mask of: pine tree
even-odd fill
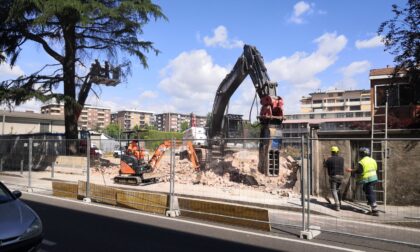
[[[42,101],[54,100],[58,102],[64,102],[65,108],[65,133],[66,139],[78,139],[77,121],[89,94],[95,84],[90,73],[84,74],[79,68],[89,68],[87,62],[92,62],[92,55],[104,55],[115,65],[122,65],[123,76],[130,72],[130,62],[123,59],[127,56],[133,56],[138,59],[143,67],[147,69],[147,58],[145,53],[151,52],[158,54],[159,52],[150,41],[144,41],[138,38],[143,32],[143,27],[152,20],[167,19],[160,7],[149,0],[127,0],[123,1],[105,0],[0,0],[0,64],[7,63],[14,66],[20,54],[23,53],[22,46],[30,41],[39,44],[57,63],[45,66],[37,72],[11,80],[0,82],[0,102],[10,106],[19,105],[33,98]],[[75,152],[75,145],[71,151]]]

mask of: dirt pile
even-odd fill
[[[292,190],[296,182],[297,178],[296,174],[299,166],[295,160],[291,156],[284,157],[280,157],[280,167],[279,176],[267,176],[258,172],[258,151],[243,150],[226,156],[224,161],[213,162],[206,166],[204,170],[198,172],[192,169],[191,164],[187,159],[180,160],[178,156],[175,157],[175,183],[186,184],[200,184],[211,187],[239,189],[248,188],[269,193],[274,195],[285,196],[293,196]],[[169,182],[170,168],[170,159],[169,155],[165,155],[154,172],[165,175],[159,179],[163,182]],[[92,171],[93,175],[98,174],[107,175],[111,177],[118,175],[119,165],[112,164],[106,167],[102,166],[96,166]]]
[[[280,158],[280,169],[279,176],[274,177],[265,175],[258,172],[258,151],[243,150],[226,156],[224,161],[211,163],[207,168],[199,172],[193,170],[189,161],[176,159],[176,167],[175,182],[183,184],[200,184],[213,187],[232,188],[244,188],[251,187],[257,190],[262,191],[276,195],[285,196],[291,196],[293,188],[297,180],[296,175],[299,166],[295,160],[290,156]],[[160,172],[169,171],[170,164],[166,162],[161,162],[160,166],[157,170]],[[169,181],[169,177],[164,177],[163,181]]]

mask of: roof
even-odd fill
[[[55,115],[43,114],[32,112],[26,112],[10,111],[0,110],[1,116],[4,115],[7,117],[24,118],[36,119],[51,120],[60,121],[64,121],[64,115]]]
[[[390,75],[394,74],[395,67],[388,67],[387,68],[375,69],[371,69],[370,72],[369,76],[375,76],[386,75]],[[401,70],[400,69],[399,73],[405,73],[405,71]]]

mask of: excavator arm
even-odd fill
[[[249,75],[260,99],[261,107],[258,118],[261,125],[259,151],[259,161],[258,168],[260,172],[270,176],[279,176],[280,149],[282,132],[279,126],[283,120],[283,101],[281,97],[276,94],[277,83],[270,81],[263,59],[259,51],[253,46],[245,45],[243,53],[238,59],[230,73],[222,81],[217,90],[213,107],[208,140],[222,138],[224,137],[222,127],[225,110],[232,95],[243,81]],[[222,151],[214,151],[214,153],[222,153]]]
[[[259,118],[260,122],[264,124],[281,124],[283,117],[283,101],[281,97],[277,96],[276,91],[277,83],[271,82],[264,64],[263,58],[255,46],[245,45],[242,55],[239,57],[232,70],[224,79],[218,87],[215,98],[212,112],[212,116],[209,134],[209,138],[217,137],[222,135],[222,122],[226,107],[231,97],[247,76],[249,75],[252,81],[256,91],[260,99],[262,106]]]

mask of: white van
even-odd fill
[[[190,141],[192,142],[194,146],[207,146],[207,137],[205,128],[201,127],[192,127],[184,131],[183,136],[184,143],[186,141]]]

